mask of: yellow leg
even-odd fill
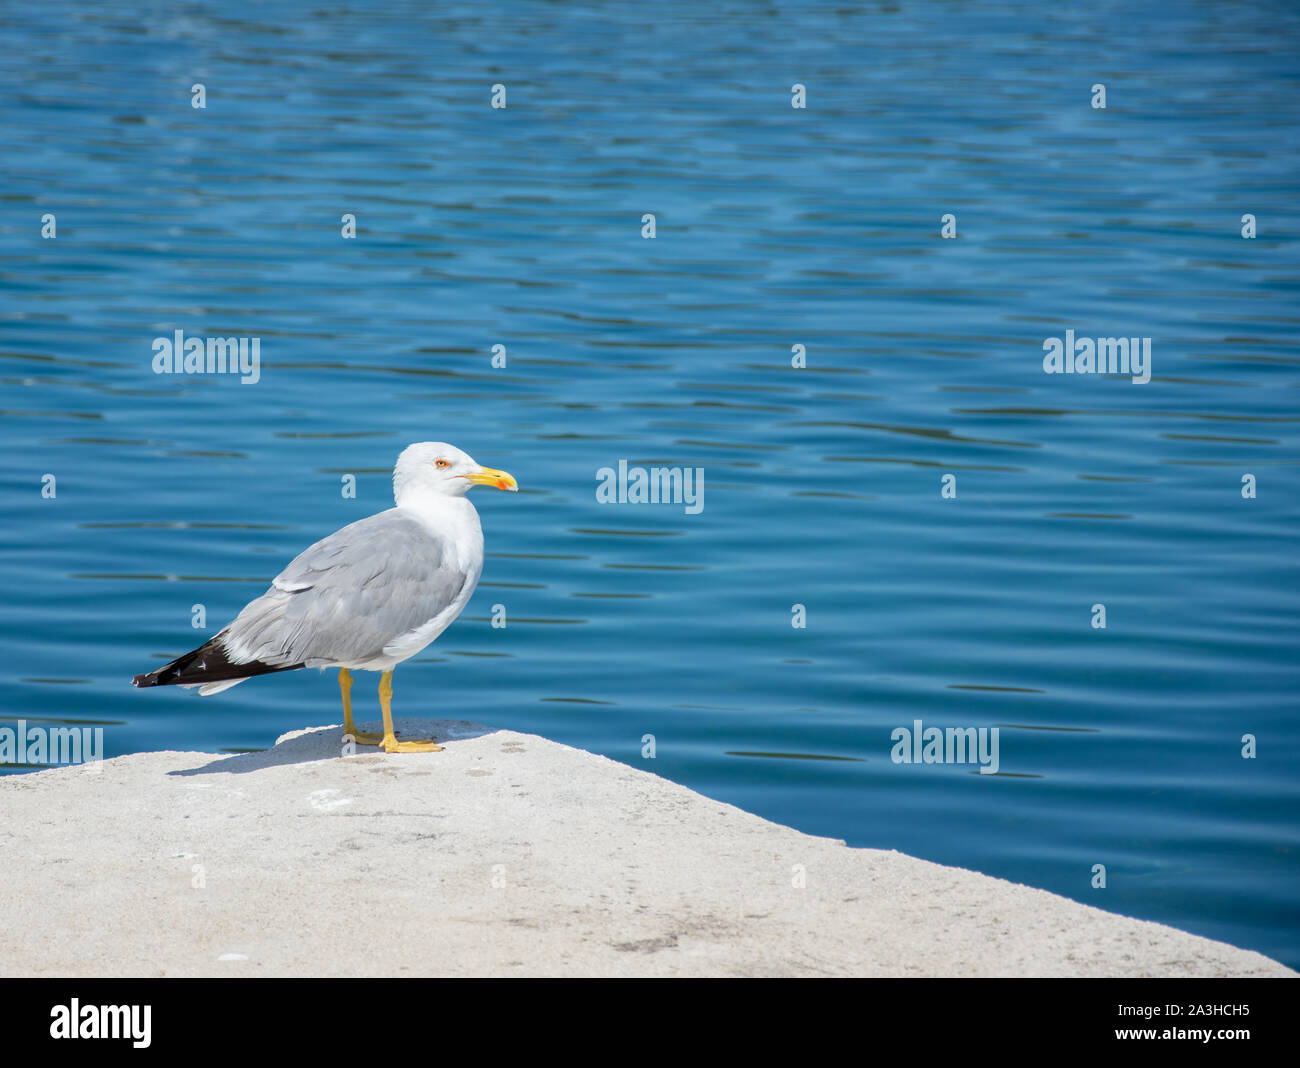
[[[340,668],[339,682],[344,712],[344,722],[343,731],[344,735],[351,735],[358,744],[371,745],[378,745],[382,739],[377,735],[362,733],[356,730],[352,715],[350,692],[352,685],[352,677],[347,668]]]
[[[384,734],[381,745],[387,753],[408,752],[434,752],[443,751],[443,747],[434,744],[434,740],[399,742],[396,738],[391,715],[392,671],[382,672],[379,687],[379,695],[383,718]]]

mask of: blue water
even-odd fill
[[[459,623],[395,675],[397,714],[475,719],[601,752],[801,830],[971,868],[1255,949],[1300,967],[1297,501],[1300,16],[1286,3],[903,5],[383,5],[144,4],[138,13],[51,0],[0,14],[0,501],[0,722],[101,724],[107,751],[266,748],[283,731],[340,720],[334,672],[272,675],[209,699],[128,682],[212,635],[298,551],[338,526],[391,505],[389,470],[406,442],[445,439],[519,478],[519,495],[475,490],[489,550],[481,586]],[[152,340],[185,334],[261,338],[261,380],[154,374]],[[891,761],[891,732],[919,720],[936,727],[1000,727],[1000,772]],[[1152,338],[1152,379],[1043,373],[1043,342],[1065,334]],[[619,462],[703,469],[704,506],[597,503],[597,470]],[[355,694],[373,717],[375,676],[361,675]]]

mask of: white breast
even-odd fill
[[[416,518],[451,546],[452,558],[443,560],[440,566],[452,569],[463,578],[461,589],[453,601],[420,626],[390,641],[383,649],[383,660],[374,662],[377,666],[357,665],[372,670],[387,670],[420,652],[439,636],[459,615],[470,599],[481,575],[484,556],[482,532],[477,511],[466,497],[433,497],[402,505],[403,509]]]

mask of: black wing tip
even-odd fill
[[[232,680],[244,680],[259,675],[300,669],[306,664],[275,665],[257,661],[235,664],[228,659],[223,641],[225,634],[224,630],[203,645],[154,671],[134,676],[131,683],[137,688],[173,685],[195,685]]]
[[[195,670],[192,666],[210,653],[219,652],[214,659],[224,668],[230,667],[222,651],[224,631],[199,647],[150,672],[139,674],[132,678],[132,684],[136,687],[150,687],[186,683],[190,682],[194,676],[199,677],[193,681],[215,681],[209,678],[203,678],[209,673],[201,665]]]

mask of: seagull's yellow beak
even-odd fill
[[[498,489],[515,492],[519,489],[515,478],[507,472],[486,467],[482,467],[472,474],[463,476],[473,484],[493,486]]]

